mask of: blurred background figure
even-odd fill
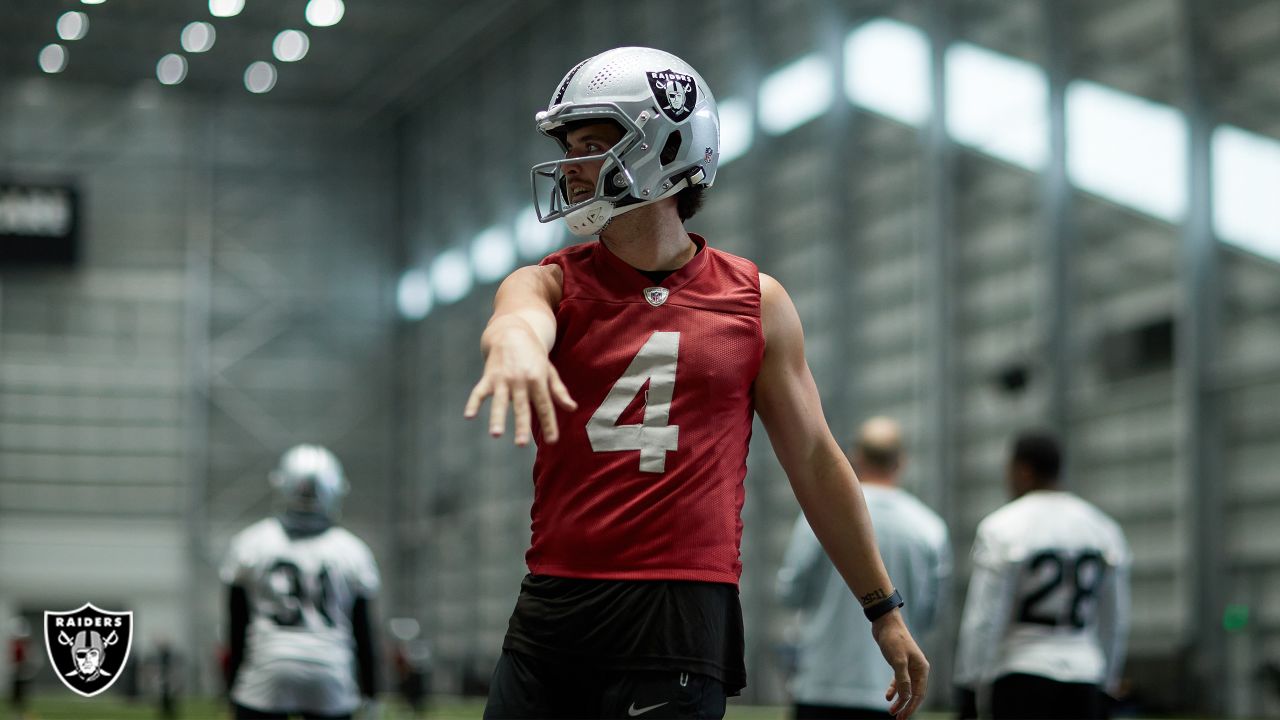
[[[777,581],[777,594],[784,604],[804,611],[798,646],[798,668],[791,685],[796,720],[824,718],[890,718],[883,695],[892,678],[871,633],[860,603],[849,591],[802,514],[797,518]],[[862,423],[852,446],[851,462],[859,478],[875,528],[876,540],[890,576],[906,602],[902,610],[912,634],[919,638],[933,627],[951,568],[951,551],[946,525],[934,511],[898,485],[905,462],[900,424],[888,417],[875,417]]]
[[[358,537],[334,524],[348,485],[339,461],[328,449],[315,445],[299,445],[286,452],[270,478],[281,508],[277,515],[255,523],[234,538],[221,575],[228,586],[231,698],[236,719],[283,718],[296,714],[306,718],[350,718],[365,698],[366,716],[377,715],[375,703],[377,688],[371,603],[379,590],[379,573],[369,548]]]
[[[412,717],[421,718],[428,704],[432,678],[431,668],[432,658],[429,643],[420,636],[420,624],[412,618],[395,618],[390,621],[391,632],[395,640],[393,645],[392,662],[397,678],[397,688]]]
[[[960,630],[956,682],[961,689],[962,717],[1100,719],[1108,714],[1106,693],[1118,695],[1128,633],[1130,552],[1123,532],[1111,518],[1083,499],[1059,488],[1061,457],[1057,441],[1048,434],[1031,432],[1018,436],[1013,445],[1006,477],[1013,500],[980,523],[972,552],[973,569]]]
[[[154,651],[145,660],[147,666],[146,673],[158,704],[158,716],[164,720],[173,720],[179,716],[179,698],[183,685],[183,660],[180,654],[176,652],[169,638],[162,636],[156,641]]]
[[[27,717],[28,689],[37,664],[31,645],[31,636],[29,622],[24,617],[16,617],[10,623],[9,653],[11,682],[10,705],[15,720],[22,720]]]

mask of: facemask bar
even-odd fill
[[[623,126],[624,134],[612,148],[596,155],[562,159],[536,164],[531,170],[531,188],[535,199],[534,208],[540,222],[545,223],[562,218],[593,203],[602,200],[613,203],[627,196],[636,182],[621,157],[643,138],[641,128],[614,103],[593,103],[555,108],[548,112],[539,112],[536,117],[540,131],[552,137],[551,131],[568,123],[586,120],[612,120]],[[593,195],[575,203],[569,203],[564,194],[567,179],[563,171],[564,165],[603,161]],[[626,182],[621,188],[614,183],[616,177]],[[565,143],[556,138],[563,149]]]
[[[615,202],[628,194],[635,180],[622,162],[617,152],[611,149],[603,153],[575,158],[569,158],[541,163],[532,167],[531,176],[535,199],[534,208],[540,222],[544,223],[562,218],[579,209],[599,200]],[[568,179],[563,171],[564,165],[603,161],[595,192],[584,200],[570,204],[565,196]],[[603,193],[602,184],[613,184],[612,177],[620,177],[627,183],[612,194]],[[544,199],[547,210],[543,212]]]

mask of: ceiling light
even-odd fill
[[[482,282],[492,282],[503,278],[514,268],[516,261],[516,253],[513,241],[508,230],[495,225],[480,234],[472,241],[470,253],[475,277]]]
[[[57,34],[61,39],[69,41],[79,40],[84,37],[88,30],[88,19],[86,13],[75,11],[71,11],[61,14],[56,23]]]
[[[466,256],[461,250],[453,249],[443,253],[434,260],[429,269],[429,280],[436,299],[445,304],[453,303],[465,297],[471,290],[473,283],[470,264]]]
[[[294,62],[302,59],[307,54],[309,47],[309,40],[307,35],[300,31],[290,29],[280,32],[276,37],[273,43],[273,52],[275,57],[282,62]]]
[[[931,106],[931,68],[929,39],[921,29],[894,20],[878,19],[863,23],[848,34],[844,44],[845,93],[850,102],[895,120],[917,127],[922,126],[929,117]]]
[[[432,295],[429,279],[426,271],[415,269],[404,272],[400,279],[397,288],[397,308],[404,319],[411,321],[421,320],[428,315],[432,307]]]
[[[209,7],[210,13],[216,17],[231,17],[237,15],[243,10],[244,4],[244,0],[209,0]]]
[[[516,242],[522,256],[526,258],[541,258],[558,246],[562,240],[564,227],[562,223],[555,222],[541,223],[534,208],[530,204],[517,217],[515,222]]]
[[[67,53],[64,47],[58,44],[48,44],[40,52],[38,56],[39,65],[44,72],[49,73],[57,73],[61,72],[65,69],[67,62]]]
[[[721,132],[719,166],[723,167],[747,152],[752,145],[753,131],[751,110],[747,102],[737,99],[727,99],[719,105],[720,126]]]
[[[1276,188],[1280,186],[1280,140],[1222,124],[1212,134],[1213,177],[1213,209],[1217,234],[1225,241],[1275,261],[1280,261],[1280,212],[1275,201]]]
[[[191,53],[204,53],[213,47],[216,37],[216,31],[210,23],[204,22],[192,22],[185,27],[181,34],[181,44],[184,50]]]
[[[1186,210],[1188,134],[1185,115],[1172,107],[1088,81],[1076,80],[1066,90],[1067,150],[1067,169],[1072,182],[1082,189],[1117,203],[1170,222],[1181,222]]]
[[[187,61],[181,54],[172,53],[166,55],[159,60],[156,67],[157,78],[163,85],[175,85],[181,83],[187,75]]]
[[[337,24],[343,17],[345,10],[342,0],[309,0],[305,10],[305,15],[307,22],[316,27],[327,27]]]
[[[1048,80],[1043,68],[1027,61],[994,52],[966,42],[959,42],[947,48],[945,73],[947,86],[946,123],[949,134],[958,142],[1026,169],[1042,170],[1048,157]]]
[[[102,4],[106,0],[81,0],[82,3],[86,5],[97,5]]]
[[[771,135],[780,135],[800,126],[824,113],[830,106],[833,100],[832,82],[833,78],[830,64],[819,54],[811,54],[793,61],[773,72],[764,79],[760,87],[758,107],[761,128]]]
[[[258,94],[269,92],[275,86],[277,79],[277,70],[271,63],[263,61],[257,61],[249,65],[244,75],[245,86],[251,92]]]

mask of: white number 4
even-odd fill
[[[643,472],[662,473],[665,469],[666,453],[677,450],[679,427],[668,423],[675,382],[680,332],[654,332],[634,357],[624,373],[615,383],[602,403],[587,422],[587,433],[594,452],[640,450],[639,470]],[[646,395],[644,416],[641,424],[618,425],[621,416],[647,381],[649,385]]]

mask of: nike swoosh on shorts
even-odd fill
[[[669,701],[641,708],[636,708],[634,701],[628,709],[628,717],[636,717],[650,711],[666,705]]]

